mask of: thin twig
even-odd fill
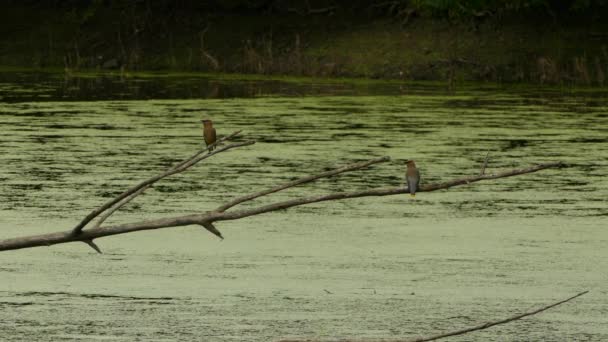
[[[322,342],[320,341],[329,342],[423,342],[432,341],[448,337],[466,334],[474,331],[483,330],[497,325],[504,324],[526,317],[534,315],[572,300],[589,292],[590,291],[584,291],[568,298],[537,309],[503,319],[488,322],[472,327],[441,334],[426,337],[422,337],[411,339],[347,339],[329,340],[307,339],[284,339],[277,342]]]
[[[485,171],[488,164],[488,160],[490,149],[489,151],[489,148],[487,152],[479,174],[480,176],[485,174]]]
[[[237,198],[221,206],[216,210],[219,212],[223,212],[241,203],[270,194],[275,193],[288,188],[314,181],[321,178],[330,177],[338,174],[363,168],[378,163],[390,161],[390,157],[384,157],[378,158],[362,162],[351,164],[335,169],[318,174],[304,177],[274,187],[269,189]]]
[[[172,167],[168,171],[148,179],[125,191],[115,198],[110,200],[101,206],[91,212],[73,228],[72,233],[76,235],[80,234],[85,226],[96,217],[102,213],[115,205],[124,199],[137,192],[142,188],[152,184],[164,178],[183,171],[194,165],[204,159],[233,148],[253,144],[253,141],[246,141],[248,142],[236,143],[217,149],[213,152],[208,154],[204,154],[205,151],[199,151],[191,157],[183,161]],[[228,140],[241,132],[238,131],[222,139],[219,139],[214,145],[224,140]]]
[[[534,315],[549,309],[567,302],[571,300],[581,296],[589,292],[590,291],[584,291],[573,296],[555,303],[551,304],[535,310],[527,312],[504,319],[489,322],[473,327],[428,337],[425,337],[408,340],[398,340],[394,342],[423,342],[436,340],[447,337],[452,336],[460,335],[475,331],[482,330],[489,328],[493,326],[508,323],[525,317]]]
[[[105,220],[106,220],[115,212],[125,205],[138,196],[150,187],[151,187],[151,184],[148,184],[122,200],[106,211],[100,217],[98,221],[94,224],[92,228],[97,228],[101,226]]]

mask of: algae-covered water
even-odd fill
[[[373,197],[320,203],[218,224],[226,239],[222,241],[196,226],[128,234],[97,240],[104,254],[99,255],[83,243],[75,243],[0,253],[0,341],[269,341],[287,337],[393,338],[435,334],[513,315],[590,289],[591,293],[539,315],[448,340],[458,341],[608,341],[608,172],[608,101],[603,92],[552,91],[472,88],[462,91],[393,85],[364,87],[341,84],[217,82],[215,91],[186,91],[193,83],[206,90],[213,81],[189,79],[117,81],[87,80],[75,85],[43,75],[3,75],[0,84],[0,152],[0,239],[70,229],[92,209],[133,184],[160,172],[202,147],[200,118],[213,118],[220,136],[242,128],[244,138],[257,140],[257,144],[216,155],[187,172],[162,181],[112,217],[108,223],[127,222],[209,210],[238,195],[260,190],[284,181],[348,163],[386,155],[393,161],[279,193],[247,206],[317,194],[402,184],[405,159],[416,159],[424,181],[430,183],[478,173],[487,151],[490,155],[488,172],[562,159],[569,167],[463,186],[415,196]]]

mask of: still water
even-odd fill
[[[162,181],[113,216],[108,223],[128,222],[210,210],[234,197],[329,168],[386,155],[393,161],[271,195],[248,206],[324,193],[400,185],[403,181],[405,159],[415,159],[427,184],[477,173],[489,150],[489,172],[560,160],[570,167],[463,186],[416,196],[396,196],[327,202],[217,224],[227,239],[221,241],[197,226],[127,234],[98,240],[102,256],[83,244],[68,244],[0,253],[0,341],[270,341],[288,337],[393,338],[435,334],[513,315],[590,289],[591,293],[542,314],[449,340],[458,341],[608,341],[608,176],[608,99],[605,92],[574,92],[567,90],[514,90],[487,87],[448,92],[444,88],[407,87],[395,84],[363,86],[336,84],[218,81],[203,79],[153,79],[124,81],[111,79],[62,80],[50,75],[3,75],[0,79],[0,195],[0,239],[70,229],[92,209],[137,182],[161,172],[202,147],[200,118],[213,118],[220,136],[242,129],[244,137],[258,143],[214,156],[187,172]]]

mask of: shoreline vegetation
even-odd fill
[[[81,77],[103,74],[138,77],[166,75],[220,75],[239,74],[236,78],[265,78],[287,80],[312,77],[316,80],[335,79],[393,80],[402,82],[437,81],[451,86],[474,82],[592,87],[604,87],[608,81],[608,22],[602,20],[608,12],[603,1],[448,1],[292,1],[289,8],[281,2],[265,1],[195,2],[149,1],[127,2],[92,0],[88,1],[51,1],[46,3],[11,1],[4,5],[0,18],[6,25],[0,32],[0,71],[29,70],[60,72]]]

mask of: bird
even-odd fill
[[[406,174],[406,181],[410,195],[414,198],[416,192],[419,187],[420,179],[420,173],[416,166],[414,160],[406,160],[407,167]]]
[[[204,140],[209,151],[210,152],[216,147],[214,146],[208,147],[211,145],[215,143],[216,141],[216,131],[211,120],[207,119],[203,119],[205,120],[201,120],[204,126],[203,128],[203,132]]]

